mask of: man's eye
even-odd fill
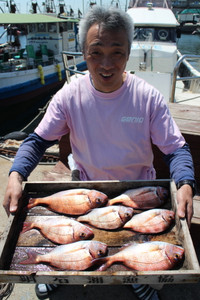
[[[115,55],[123,55],[123,53],[119,51],[117,51],[116,50]]]
[[[92,55],[99,55],[101,54],[97,51],[94,51],[93,50]]]

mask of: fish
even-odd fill
[[[81,215],[86,213],[92,209],[98,207],[102,206],[106,204],[108,199],[107,195],[99,191],[87,189],[74,189],[70,190],[59,192],[46,197],[38,198],[31,198],[27,206],[28,209],[32,208],[38,205],[45,205],[49,209],[56,212],[64,214],[73,215]]]
[[[47,218],[35,217],[34,220],[29,222],[25,221],[23,225],[22,233],[24,233],[34,228],[39,229],[43,236],[53,242],[59,244],[65,244],[72,243],[76,241],[89,239],[93,238],[94,234],[92,230],[87,226],[71,218],[68,218],[64,216],[52,216],[54,217]]]
[[[134,189],[130,189],[126,191],[120,195],[114,198],[108,200],[108,201],[107,205],[120,204],[118,203],[137,209],[150,209],[158,207],[164,204],[164,202],[168,199],[169,195],[169,193],[167,189],[163,187],[159,186],[148,186],[146,187],[142,187]]]
[[[174,220],[175,216],[175,214],[173,211],[165,209],[152,209],[134,215],[131,219],[124,224],[123,228],[129,228],[133,230],[134,231],[142,233],[159,233],[165,231],[171,225]]]
[[[165,242],[157,241],[147,242],[139,244],[134,242],[124,247],[119,251],[111,256],[107,256],[102,258],[96,259],[96,263],[102,265],[98,269],[98,271],[104,271],[108,269],[112,264],[117,263],[121,263],[125,266],[131,269],[141,271],[150,271],[169,270],[174,268],[179,263],[183,260],[184,254],[184,248],[180,246]]]
[[[97,241],[77,241],[77,242],[65,245],[61,245],[54,247],[54,249],[49,252],[45,254],[40,254],[32,250],[27,251],[28,258],[19,263],[23,265],[32,264],[38,264],[43,263],[48,264],[55,268],[62,270],[85,270],[89,268],[94,265],[95,259],[106,255],[108,246],[105,243]]]
[[[81,222],[85,222],[96,227],[100,229],[116,229],[121,227],[131,218],[133,214],[133,210],[132,208],[119,205],[120,206],[110,206],[106,207],[96,208],[92,210],[87,214],[82,216],[77,217],[77,221]]]

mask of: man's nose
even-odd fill
[[[113,67],[113,61],[111,56],[105,56],[102,58],[101,65],[104,69],[109,69]]]

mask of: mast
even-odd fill
[[[56,8],[54,2],[54,0],[45,0],[45,3],[43,2],[44,7],[45,11],[45,13],[56,13]]]
[[[63,0],[59,0],[59,14],[63,14],[65,12],[65,8],[64,10],[65,7],[65,4]]]
[[[112,0],[111,2],[111,6],[115,6],[117,8],[121,7],[120,6],[120,1],[118,0]]]

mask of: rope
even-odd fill
[[[26,125],[22,130],[21,128],[22,133],[24,131],[29,127],[30,127],[33,122],[38,119],[40,115],[45,113],[48,106],[51,100],[51,98],[42,109],[41,107],[39,110],[38,116],[37,114],[36,116],[33,120],[32,119],[30,123]]]
[[[14,288],[14,284],[12,283],[0,283],[0,300],[1,300],[5,297],[7,298],[4,300],[8,299],[12,292]]]

